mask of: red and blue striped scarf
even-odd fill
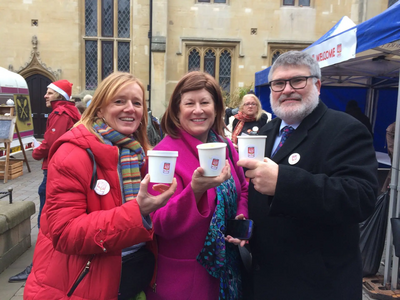
[[[129,137],[122,134],[105,124],[102,119],[98,119],[93,125],[93,128],[105,139],[109,140],[114,145],[118,146],[120,155],[119,157],[122,175],[123,189],[125,197],[125,201],[129,201],[135,199],[139,191],[141,179],[140,169],[144,161],[145,155],[139,142],[132,137]]]

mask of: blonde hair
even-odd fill
[[[244,104],[246,99],[251,98],[256,102],[257,109],[256,120],[257,122],[261,117],[263,112],[262,110],[261,103],[257,96],[253,94],[245,94],[247,95],[243,96],[242,101],[239,107],[239,111],[243,111]]]
[[[148,117],[147,110],[147,104],[145,98],[145,92],[143,84],[136,77],[129,73],[119,72],[114,72],[104,79],[97,88],[93,96],[91,103],[83,113],[80,121],[76,123],[74,127],[82,124],[92,133],[100,137],[93,127],[93,123],[98,119],[97,113],[108,105],[118,93],[122,89],[131,84],[138,84],[143,93],[143,115],[139,127],[133,134],[133,135],[141,145],[145,153],[150,149],[148,141],[147,132]]]

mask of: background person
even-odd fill
[[[235,119],[232,126],[232,140],[236,148],[238,140],[237,137],[243,134],[245,135],[258,134],[259,130],[268,122],[268,116],[264,113],[262,109],[261,104],[257,96],[253,94],[246,94],[242,99],[241,103],[239,107],[239,111],[237,115],[235,115]]]
[[[116,72],[107,77],[98,87],[91,104],[80,122],[54,144],[49,155],[50,160],[46,204],[43,210],[42,223],[35,249],[33,261],[33,268],[24,289],[24,299],[97,299],[127,299],[135,296],[135,288],[144,282],[134,281],[141,279],[150,281],[154,270],[150,265],[153,254],[146,249],[147,257],[143,252],[143,242],[151,241],[153,236],[149,213],[165,205],[176,188],[175,181],[163,195],[151,196],[147,191],[149,176],[145,177],[141,183],[141,170],[148,147],[146,130],[147,120],[144,86],[132,74]],[[141,261],[134,261],[138,252],[149,264],[134,268]],[[86,265],[87,273],[81,273]],[[121,268],[121,250],[123,263]]]
[[[349,100],[346,106],[345,112],[349,114],[358,120],[367,127],[367,128],[373,137],[372,127],[369,118],[362,112],[360,107],[358,105],[357,101],[353,100]]]
[[[46,107],[51,107],[52,111],[49,115],[47,120],[46,129],[42,143],[38,147],[33,149],[32,153],[32,157],[37,160],[43,160],[42,166],[43,174],[43,180],[38,189],[38,193],[40,198],[40,204],[38,216],[38,228],[40,228],[40,222],[41,214],[46,198],[46,185],[47,179],[48,157],[49,151],[54,142],[62,135],[70,129],[76,122],[80,120],[80,114],[75,106],[74,102],[70,101],[73,84],[66,80],[59,80],[48,85],[46,94],[44,96],[46,103]],[[9,282],[25,281],[30,273],[31,272],[32,264],[31,264],[22,272],[9,278]]]
[[[265,299],[284,300],[291,299],[362,300],[362,269],[359,245],[359,223],[366,219],[373,211],[378,189],[377,164],[372,138],[366,127],[345,113],[329,109],[319,99],[321,73],[318,63],[306,52],[290,51],[281,55],[274,63],[269,74],[271,93],[270,100],[272,109],[277,117],[263,127],[260,134],[267,135],[264,163],[251,160],[239,160],[238,165],[248,168],[245,175],[252,179],[249,188],[249,215],[256,225],[250,244],[253,257],[252,276],[254,299]]]
[[[84,104],[85,102],[85,104],[87,108],[90,104],[92,100],[92,95],[88,94],[84,96],[83,99]]]
[[[386,130],[386,135],[387,151],[390,158],[391,163],[392,163],[394,147],[394,146],[395,126],[396,122],[394,122],[388,126]],[[390,168],[390,169],[383,185],[381,192],[385,192],[388,188],[391,181],[391,176],[392,168]]]
[[[85,111],[87,107],[85,103],[82,101],[78,101],[80,102],[76,102],[75,105],[81,115],[82,115],[84,111]]]
[[[162,130],[168,135],[153,149],[160,150],[180,151],[176,163],[175,175],[178,185],[176,192],[165,207],[159,209],[152,214],[159,252],[156,291],[148,290],[147,299],[188,299],[192,300],[217,299],[241,299],[240,259],[238,249],[234,244],[225,243],[223,230],[215,230],[215,228],[225,228],[227,219],[247,217],[247,186],[242,169],[235,166],[239,156],[229,140],[233,161],[229,157],[229,149],[226,150],[227,161],[220,175],[216,177],[204,177],[204,171],[199,165],[197,145],[210,142],[225,142],[222,138],[224,126],[223,118],[224,106],[220,87],[211,75],[200,72],[190,72],[181,79],[175,88],[166,111],[161,121]],[[229,241],[235,242],[234,239],[228,238]]]

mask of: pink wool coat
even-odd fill
[[[197,206],[191,184],[192,174],[199,165],[198,154],[196,146],[202,142],[182,130],[178,140],[167,136],[153,150],[167,150],[180,152],[176,164],[175,175],[178,185],[177,190],[166,206],[154,212],[152,216],[153,220],[153,227],[157,237],[159,254],[156,281],[157,287],[155,292],[149,289],[146,295],[149,300],[168,299],[178,300],[183,299],[197,300],[211,299],[218,299],[219,293],[219,279],[213,277],[195,260],[203,247],[206,235],[208,231],[211,219],[216,207],[216,192],[214,188],[207,190]],[[230,140],[229,142],[234,162],[230,161],[228,148],[225,154],[231,166],[231,172],[234,179],[237,191],[237,214],[248,215],[247,202],[248,185],[241,167],[236,167],[238,156]]]

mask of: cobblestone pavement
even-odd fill
[[[39,197],[37,191],[40,184],[43,178],[43,174],[41,168],[41,161],[37,161],[32,158],[32,151],[28,150],[26,153],[27,158],[31,171],[29,172],[26,164],[24,161],[23,175],[17,178],[10,180],[5,184],[1,178],[0,183],[0,191],[4,192],[8,190],[8,188],[13,188],[13,202],[22,201],[31,201],[35,203],[36,210],[35,214],[31,216],[31,240],[32,246],[12,264],[0,274],[0,300],[22,300],[24,287],[25,282],[15,283],[8,283],[8,278],[22,271],[31,263],[38,232],[37,223],[37,218],[39,207]],[[23,157],[22,153],[15,154],[10,154],[15,158],[22,159]],[[7,196],[0,201],[10,201]]]

